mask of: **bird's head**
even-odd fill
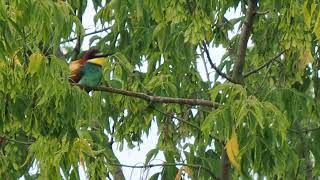
[[[100,54],[100,51],[99,50],[95,48],[92,48],[87,51],[85,53],[82,59],[87,60],[95,58],[97,54]]]
[[[102,57],[100,58],[96,58],[88,60],[87,62],[90,63],[102,66],[106,64],[107,60],[107,59]]]

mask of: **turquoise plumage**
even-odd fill
[[[100,84],[100,83],[102,79],[102,68],[103,66],[106,62],[106,58],[93,58],[95,59],[91,59],[86,62],[83,69],[80,73],[80,79],[78,83],[78,84],[83,85],[88,87],[94,87]],[[88,92],[90,88],[88,88],[87,90]]]
[[[87,62],[85,66],[83,72],[81,72],[81,78],[79,82],[78,83],[82,85],[88,86],[89,87],[93,87],[97,86],[101,82],[102,76],[102,66],[100,65],[95,64]]]

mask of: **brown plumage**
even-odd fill
[[[69,78],[69,82],[74,83],[78,83],[80,79],[82,70],[83,70],[85,63],[90,59],[95,58],[95,55],[100,52],[97,49],[93,48],[87,51],[82,58],[74,61],[70,62],[69,66],[70,74]]]

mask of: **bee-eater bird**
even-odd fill
[[[80,80],[78,83],[78,84],[90,87],[94,87],[98,85],[101,81],[102,77],[102,67],[106,62],[106,60],[108,59],[100,57],[102,58],[96,58],[88,60],[87,60],[81,73],[80,74]]]
[[[94,58],[98,55],[99,51],[99,50],[98,50],[94,48],[90,49],[86,52],[85,52],[84,56],[80,59],[70,62],[69,66],[70,74],[69,78],[69,82],[74,83],[78,83],[80,79],[81,74],[87,61]]]

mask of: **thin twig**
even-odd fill
[[[265,11],[260,11],[262,12],[258,11],[257,10],[256,15],[264,15],[269,13],[271,11],[267,10]]]
[[[8,141],[9,141],[21,144],[28,145],[30,145],[35,142],[31,141],[26,142],[13,139],[8,137],[4,135],[0,135],[0,138],[2,138]]]
[[[77,34],[77,39],[75,47],[74,47],[72,55],[71,60],[75,60],[79,54],[80,52],[81,46],[82,44],[80,30],[81,32],[80,28],[82,27],[79,27]],[[81,24],[82,24],[82,18],[83,14],[82,9],[82,1],[79,2],[79,7],[77,11],[77,16]]]
[[[274,57],[265,63],[258,67],[258,68],[251,71],[250,71],[243,76],[243,78],[245,78],[251,75],[252,74],[259,72],[260,70],[266,67],[274,61],[278,59],[285,51],[286,50],[283,50]]]
[[[257,95],[255,94],[258,93],[260,89],[261,89],[264,84],[265,80],[266,80],[268,75],[271,68],[271,66],[268,66],[267,70],[262,80],[259,85],[258,84],[254,92],[253,91],[253,95]]]
[[[184,119],[178,117],[173,115],[168,114],[156,108],[152,105],[150,105],[151,108],[160,113],[166,116],[177,120],[190,126],[200,131],[200,132],[202,131],[201,128],[196,125],[193,124]],[[209,133],[209,137],[213,139],[218,142],[220,141],[215,137],[210,134]]]
[[[298,167],[295,173],[295,179],[297,179],[299,178],[297,178],[298,176],[299,171],[300,167],[300,164],[301,160],[298,161],[298,166],[296,167]]]
[[[112,129],[110,135],[111,133],[111,138],[109,142],[110,147],[112,147],[112,146],[114,142],[114,136],[115,130],[116,122],[115,120],[112,126]]]
[[[309,128],[295,129],[290,128],[286,130],[296,133],[305,133],[309,132],[316,131],[320,130],[320,127],[317,127],[313,128]]]
[[[164,163],[156,164],[138,165],[131,165],[123,164],[107,163],[112,166],[117,166],[131,168],[145,168],[160,167],[158,166],[162,167],[177,166],[185,166],[193,168],[202,169],[203,169],[209,173],[214,179],[218,179],[215,175],[208,167],[197,164],[193,164],[179,163]]]
[[[152,105],[150,105],[151,108],[160,113],[168,117],[175,119],[188,125],[196,129],[201,131],[201,128],[191,123],[184,119],[177,117],[173,115],[168,114],[156,108]]]
[[[208,60],[212,68],[222,77],[233,83],[237,83],[234,80],[229,77],[228,76],[228,75],[222,72],[213,62],[210,56],[210,54],[207,47],[206,43],[203,42],[203,49],[206,54]]]
[[[205,61],[204,54],[202,50],[200,55],[204,65],[205,69],[206,75],[208,82],[210,82],[210,79],[208,70],[207,63]]]
[[[82,85],[74,83],[71,83],[71,85],[78,86],[81,88],[89,90],[98,91],[108,92],[138,98],[142,99],[151,103],[154,102],[160,103],[177,104],[182,104],[195,106],[198,105],[212,107],[218,107],[220,104],[209,100],[199,99],[176,98],[170,97],[156,96],[148,95],[144,93],[138,92],[136,92],[110,87],[105,86],[89,87]]]
[[[312,64],[312,78],[314,93],[315,100],[319,102],[320,100],[320,80],[318,74],[318,73],[320,69],[320,56],[319,47],[318,50],[318,55],[317,53],[318,58],[316,58]]]
[[[84,37],[92,35],[106,31],[110,29],[110,27],[106,27],[108,28],[103,28],[103,29],[91,32],[84,35]],[[73,37],[75,38],[71,38],[61,42],[59,43],[61,44],[69,42],[76,40],[77,40],[77,37]]]

